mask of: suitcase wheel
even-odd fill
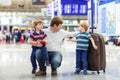
[[[97,70],[97,74],[100,74],[99,70],[98,72]]]
[[[105,74],[105,69],[103,71]]]

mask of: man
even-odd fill
[[[64,38],[76,36],[75,35],[79,33],[77,32],[69,32],[62,29],[61,30],[63,22],[63,21],[62,19],[58,17],[55,17],[51,20],[50,27],[46,29],[44,29],[44,31],[47,35],[47,37],[48,41],[46,45],[48,52],[49,59],[51,66],[52,71],[51,69],[51,75],[57,75],[57,68],[60,67],[62,61],[61,48],[62,43]],[[40,50],[36,51],[36,56],[40,69],[39,71],[35,73],[35,77],[36,76],[46,75],[46,66],[44,64],[45,62],[44,61]],[[42,46],[41,43],[40,46]]]

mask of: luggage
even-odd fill
[[[89,44],[88,57],[88,70],[97,71],[98,75],[100,73],[99,70],[103,70],[105,73],[106,63],[106,58],[105,45],[104,37],[102,35],[95,33],[91,33],[92,38],[94,39],[95,43],[98,47],[98,48],[96,51],[93,47],[91,42],[91,40]]]

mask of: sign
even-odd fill
[[[72,4],[62,4],[62,15],[87,15],[87,9],[88,11],[87,3],[82,4],[84,3],[79,3],[75,4],[71,3]]]
[[[87,0],[73,0],[75,1],[71,0],[53,0],[53,9],[52,10],[54,11],[54,15],[60,16],[63,15],[63,16],[68,15],[72,16],[74,15],[77,16],[75,15],[82,16],[86,16],[87,15],[88,7],[87,2],[88,4]],[[50,10],[50,7],[48,6],[49,9],[47,10]]]
[[[75,1],[71,0],[61,0],[61,5],[62,15],[72,15],[70,16],[75,15],[79,15],[84,16],[85,15],[86,16],[87,15],[88,7],[87,2],[88,4],[87,0],[73,0]]]
[[[0,6],[11,6],[12,2],[11,0],[0,0]]]
[[[116,33],[116,21],[115,14],[116,16],[115,9],[115,2],[111,2],[103,5],[101,5],[97,8],[99,8],[98,11],[99,9],[98,16],[99,14],[98,19],[99,19],[98,22],[98,29],[100,33],[107,35],[115,35]]]
[[[35,5],[45,5],[45,0],[32,0],[32,4]]]
[[[53,6],[51,2],[50,4],[47,5],[47,12],[48,14],[52,14],[52,9],[53,11],[52,6]]]
[[[98,1],[101,2],[99,4],[101,5],[109,3],[114,1],[118,1],[116,0],[102,0]]]

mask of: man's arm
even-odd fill
[[[74,37],[79,33],[81,32],[73,32],[65,31],[63,30],[65,37]]]

